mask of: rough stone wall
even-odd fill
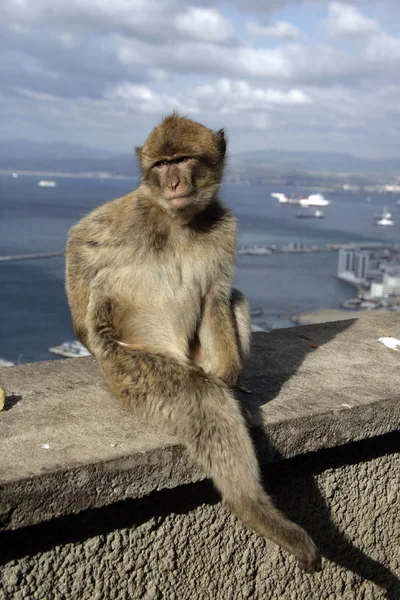
[[[7,600],[115,600],[194,600],[198,599],[223,600],[256,599],[353,600],[389,598],[399,600],[400,462],[392,436],[369,441],[367,456],[360,449],[361,445],[308,455],[270,466],[265,472],[267,489],[272,492],[278,504],[287,514],[307,528],[321,549],[323,557],[323,571],[309,576],[299,570],[294,559],[270,543],[248,531],[224,509],[209,482],[202,482],[156,493],[144,499],[128,501],[13,532],[0,535],[0,553],[3,569],[0,578],[0,598]],[[382,450],[382,442],[386,447],[386,454]]]

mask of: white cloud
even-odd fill
[[[123,37],[119,37],[114,40],[116,55],[127,68],[140,65],[154,66],[178,73],[213,73],[224,74],[237,77],[271,77],[280,80],[291,79],[294,75],[295,64],[293,58],[294,50],[289,47],[279,47],[275,49],[255,48],[248,46],[220,46],[199,42],[177,42],[173,45],[167,44],[156,47],[148,43]]]
[[[274,21],[267,24],[264,24],[253,21],[246,22],[246,30],[249,35],[256,37],[269,37],[281,40],[292,40],[301,38],[303,35],[299,29],[292,24],[286,21]]]
[[[329,6],[329,14],[326,23],[327,30],[331,35],[344,38],[353,38],[370,36],[379,32],[380,28],[377,22],[364,16],[353,6],[347,5],[341,2],[332,2]]]
[[[147,72],[149,79],[160,82],[167,81],[171,79],[171,75],[165,69],[153,68],[149,68]]]
[[[352,63],[361,70],[367,67],[372,74],[378,69],[391,69],[395,65],[400,66],[400,36],[391,35],[383,30],[381,26],[374,20],[363,16],[355,7],[346,5],[339,2],[334,2],[329,5],[329,15],[325,23],[330,34],[338,37],[352,39],[358,42],[359,46],[358,54],[353,57]]]
[[[233,25],[215,9],[200,8],[190,7],[186,13],[176,15],[175,26],[176,30],[187,37],[203,41],[215,43],[225,43],[233,40],[235,31]]]
[[[179,38],[208,41],[217,44],[231,42],[234,38],[235,31],[232,23],[215,8],[190,7],[191,2],[182,0],[165,0],[154,2],[147,0],[78,0],[39,0],[32,2],[25,0],[3,0],[3,12],[11,25],[27,26],[37,24],[53,30],[61,31],[63,35],[70,35],[71,31],[82,34],[106,34],[121,33],[144,40],[151,40],[156,44],[167,41],[172,42]]]
[[[387,34],[388,33],[382,31],[377,35],[374,36],[369,39],[365,47],[365,59],[373,64],[380,64],[383,68],[390,67],[394,63],[400,65],[400,36],[395,37]]]
[[[126,82],[118,85],[108,90],[105,95],[105,99],[122,103],[126,108],[135,112],[158,114],[162,115],[173,110],[186,114],[196,115],[204,111],[217,114],[226,114],[249,113],[257,111],[268,111],[312,104],[312,100],[303,90],[294,88],[286,90],[271,88],[252,87],[249,83],[243,80],[232,80],[224,78],[215,82],[189,88],[174,95],[156,92],[148,86],[133,84]]]
[[[198,110],[196,106],[189,103],[191,102],[184,103],[178,97],[152,91],[149,87],[129,83],[125,82],[109,90],[105,95],[106,100],[116,101],[120,101],[126,108],[135,112],[162,115],[175,110],[182,113],[193,114],[197,114]]]
[[[274,88],[268,88],[252,87],[248,82],[241,80],[219,79],[215,84],[207,84],[197,87],[193,92],[193,97],[201,105],[208,108],[229,110],[233,112],[261,110],[267,110],[273,107],[295,106],[310,104],[312,103],[311,98],[303,91],[299,89],[291,89],[284,91]]]
[[[0,0],[2,16],[0,23],[0,88],[2,95],[0,126],[8,137],[50,136],[87,143],[95,136],[119,150],[133,146],[138,136],[146,133],[162,115],[174,109],[216,127],[226,126],[234,145],[235,134],[249,146],[260,145],[261,130],[266,129],[282,143],[294,144],[305,138],[309,147],[327,147],[331,142],[365,149],[367,139],[374,141],[378,130],[385,154],[392,152],[394,123],[398,119],[400,94],[395,85],[400,67],[400,39],[392,22],[384,16],[384,7],[392,7],[389,16],[399,13],[400,0],[379,0],[376,21],[366,15],[370,0],[329,1],[325,0],[229,0],[225,3],[213,0],[115,0]],[[280,9],[295,3],[297,7],[289,23]],[[335,40],[326,36],[322,44],[320,35],[323,23]],[[300,31],[306,18],[309,22],[306,36]],[[242,34],[244,27],[254,39]]]

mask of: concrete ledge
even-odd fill
[[[6,410],[0,413],[0,529],[14,529],[90,508],[103,506],[123,499],[143,497],[154,491],[200,480],[204,475],[190,461],[185,450],[171,438],[144,426],[122,411],[107,390],[93,358],[80,358],[1,369],[0,382],[7,392]],[[385,334],[400,338],[400,313],[391,313],[383,316],[371,316],[355,321],[344,321],[254,334],[252,358],[244,376],[244,382],[253,391],[251,395],[239,393],[241,399],[251,411],[262,432],[258,441],[261,461],[291,456],[376,436],[400,429],[400,352],[388,349],[377,340]]]

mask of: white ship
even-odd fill
[[[271,197],[277,198],[280,204],[285,204],[300,205],[304,207],[323,207],[331,205],[331,201],[327,200],[323,195],[319,193],[310,195],[306,198],[289,198],[283,193],[271,193]]]
[[[66,357],[73,358],[87,356],[91,354],[79,341],[76,340],[68,342],[64,342],[58,346],[48,348],[49,352],[60,355]]]
[[[306,198],[301,198],[300,201],[300,205],[306,207],[312,206],[315,207],[319,207],[328,206],[332,203],[321,194],[317,193],[318,194],[312,194],[310,195]]]
[[[376,225],[381,226],[392,226],[394,225],[394,221],[389,218],[383,218],[375,221]]]
[[[57,184],[55,181],[49,180],[41,180],[36,184],[40,187],[46,187],[53,188],[57,186]]]
[[[12,174],[12,178],[15,179],[19,178],[18,177],[18,173],[14,172]]]

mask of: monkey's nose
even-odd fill
[[[171,180],[170,185],[170,187],[172,191],[176,191],[177,187],[178,187],[180,182],[179,178],[174,179],[176,180]]]

